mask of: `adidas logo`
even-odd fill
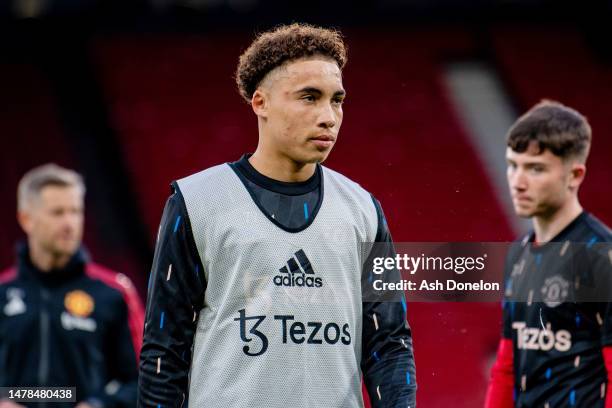
[[[304,251],[300,249],[299,251],[295,252],[294,257],[292,257],[288,260],[286,265],[279,269],[280,274],[275,276],[273,279],[274,284],[278,286],[301,287],[322,287],[323,283],[322,278],[313,276],[315,273],[309,260]]]

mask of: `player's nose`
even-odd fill
[[[524,173],[521,169],[516,169],[510,177],[510,185],[513,190],[518,191],[524,191],[527,187],[527,180]]]
[[[318,120],[318,125],[321,127],[330,129],[336,126],[337,120],[336,114],[331,104],[322,104],[324,105],[321,110]]]

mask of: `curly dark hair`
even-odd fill
[[[347,62],[347,48],[340,33],[336,30],[319,27],[301,23],[295,23],[290,25],[284,25],[260,34],[240,57],[235,76],[238,89],[242,97],[249,103],[257,87],[267,73],[287,61],[318,54],[327,56],[336,61],[341,70]]]
[[[537,142],[540,153],[547,150],[563,159],[576,158],[581,161],[586,161],[589,151],[591,140],[591,128],[586,118],[577,111],[558,102],[549,100],[543,100],[518,119],[510,129],[507,136],[507,144],[512,150],[521,153],[527,150],[531,142]]]

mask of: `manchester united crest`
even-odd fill
[[[94,308],[94,302],[93,298],[89,294],[82,290],[75,290],[66,294],[64,301],[64,305],[67,311],[74,316],[81,317],[87,317],[93,312]]]
[[[556,275],[545,280],[544,285],[541,290],[543,301],[548,307],[555,307],[561,304],[567,299],[569,291],[569,282],[560,276]]]

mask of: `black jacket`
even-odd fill
[[[86,400],[94,405],[108,407],[130,407],[136,405],[137,359],[142,337],[143,310],[135,290],[128,278],[89,262],[83,249],[78,251],[65,268],[43,273],[31,263],[27,246],[22,246],[18,252],[18,267],[9,269],[0,274],[0,386],[49,386],[76,387],[76,402],[45,404],[55,407],[72,407],[80,401]],[[31,406],[44,407],[42,403],[31,403]]]

